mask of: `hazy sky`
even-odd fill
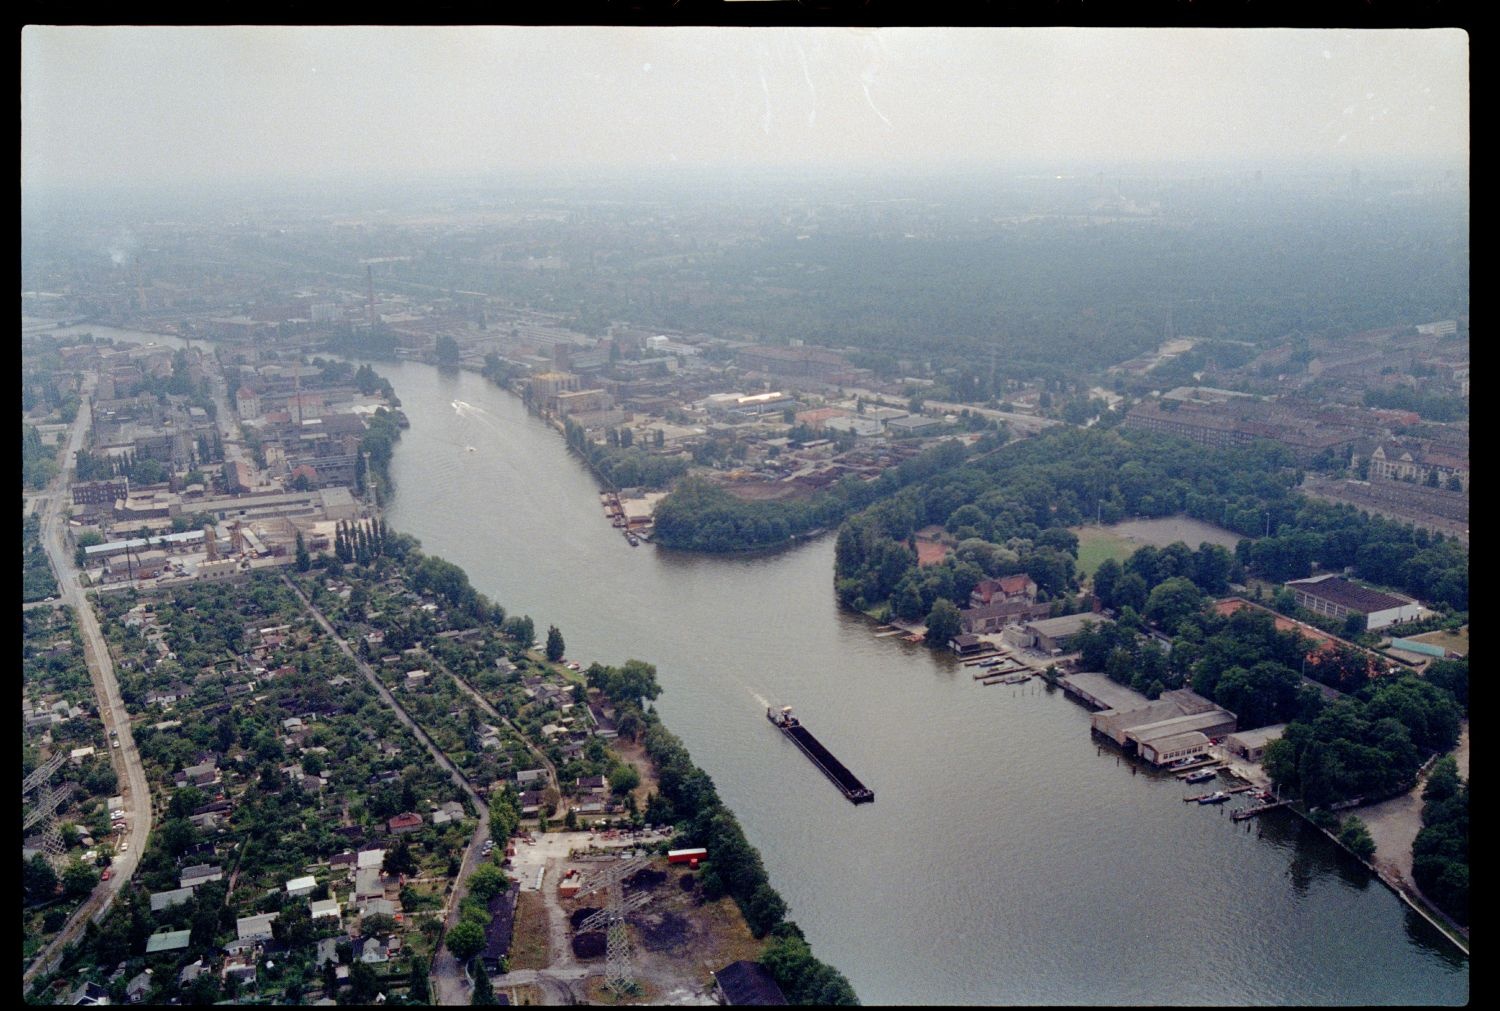
[[[28,27],[22,33],[22,177],[23,185],[336,176],[385,176],[589,166],[850,164],[908,166],[1035,159],[1111,164],[1143,160],[1316,160],[1352,166],[1394,156],[1468,159],[1468,37],[1459,30],[968,29],[209,27]]]

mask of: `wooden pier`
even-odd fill
[[[1204,794],[1181,798],[1186,802],[1195,802],[1221,792],[1232,796],[1233,795],[1244,793],[1255,788],[1251,785],[1244,785],[1236,787],[1232,787],[1221,790],[1212,791]]]
[[[1232,816],[1235,821],[1246,820],[1265,812],[1290,805],[1292,800],[1283,800],[1270,802],[1233,812]]]

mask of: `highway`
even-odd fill
[[[147,843],[153,822],[151,796],[142,762],[133,741],[129,716],[119,690],[108,648],[65,539],[66,509],[76,454],[91,425],[90,389],[86,389],[68,441],[64,463],[43,501],[41,540],[58,578],[58,600],[74,608],[84,645],[85,657],[105,732],[118,731],[119,748],[110,748],[111,761],[119,778],[128,828],[128,848],[114,857],[112,880],[98,882],[93,893],[66,923],[56,939],[40,952],[23,973],[23,992],[39,974],[52,968],[60,959],[61,952],[80,935],[89,919],[99,923],[132,876]]]

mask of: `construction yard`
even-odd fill
[[[656,852],[666,837],[660,833],[562,832],[517,841],[512,873],[521,885],[508,975],[495,978],[496,990],[508,990],[514,1003],[714,1004],[712,971],[738,960],[757,958],[764,945],[752,936],[732,898],[705,901],[695,871],[685,864],[673,865]],[[635,992],[620,997],[606,985],[607,929],[603,924],[585,924],[611,903],[610,886],[596,887],[612,877],[620,878],[616,900],[629,910],[623,915],[631,948],[630,968],[637,985]]]

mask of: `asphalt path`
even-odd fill
[[[42,542],[59,581],[59,602],[73,607],[83,640],[85,657],[105,732],[117,731],[119,747],[108,750],[120,783],[128,827],[127,847],[113,858],[111,880],[99,882],[90,896],[67,922],[53,942],[43,949],[23,973],[23,991],[42,971],[49,971],[60,962],[63,951],[79,937],[89,919],[100,923],[133,874],[147,845],[153,822],[151,796],[144,768],[132,737],[129,714],[122,699],[106,641],[64,539],[66,503],[77,452],[90,425],[91,411],[87,387],[69,439],[64,464],[47,495],[42,524]]]

